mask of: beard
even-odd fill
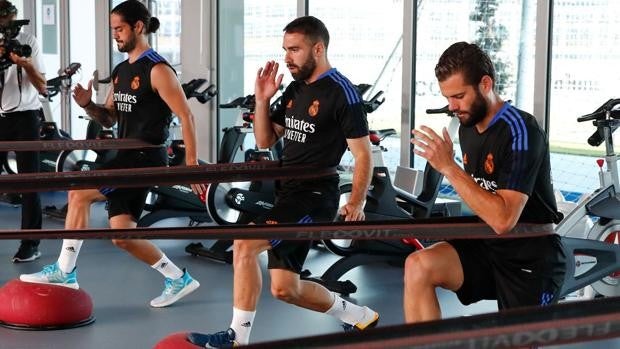
[[[290,73],[295,81],[303,81],[309,79],[312,74],[316,68],[316,61],[312,55],[310,54],[307,60],[303,63],[301,67],[293,64],[288,65],[289,69],[292,67],[298,68],[296,73]]]
[[[461,126],[466,127],[473,127],[482,120],[483,120],[486,115],[488,111],[488,107],[486,102],[481,93],[476,89],[476,97],[470,108],[469,113],[468,111],[469,117],[467,118],[459,118]]]
[[[132,51],[136,46],[136,36],[132,34],[127,40],[126,42],[125,40],[122,46],[118,41],[117,43],[117,47],[119,51],[119,52],[123,52],[123,53]]]

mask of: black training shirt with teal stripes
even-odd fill
[[[285,132],[283,136],[284,144],[282,160],[284,165],[310,165],[318,168],[331,167],[338,165],[344,152],[347,148],[346,139],[353,139],[368,135],[368,125],[361,98],[355,86],[345,77],[335,69],[330,69],[311,84],[307,84],[303,81],[293,81],[284,92],[281,102],[271,116],[273,122],[285,127]]]
[[[550,223],[555,220],[557,209],[551,180],[549,150],[546,135],[533,116],[512,106],[507,101],[494,117],[485,131],[479,134],[475,127],[460,127],[459,136],[465,171],[470,174],[481,187],[492,192],[503,189],[519,191],[529,196],[528,200],[520,218],[519,222],[542,223]]]

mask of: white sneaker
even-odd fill
[[[71,273],[66,273],[59,269],[58,264],[55,263],[50,265],[46,265],[41,272],[30,274],[24,274],[20,275],[20,280],[26,282],[57,285],[79,290],[79,286],[77,282],[77,276],[76,267]]]
[[[378,323],[379,319],[379,314],[373,310],[365,306],[364,307],[364,317],[358,322],[354,324],[347,324],[345,322],[342,326],[345,332],[363,331],[367,329],[375,327]]]
[[[200,285],[198,281],[192,278],[190,274],[183,268],[184,273],[182,277],[175,279],[165,278],[165,287],[161,295],[150,301],[150,306],[158,308],[168,306],[176,302],[185,296],[197,289]]]

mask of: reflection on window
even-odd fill
[[[577,123],[577,117],[592,112],[607,100],[613,98],[619,98],[620,71],[618,64],[620,53],[620,35],[617,30],[620,25],[620,2],[613,0],[594,0],[592,1],[554,1],[552,63],[550,91],[550,143],[552,151],[552,164],[555,186],[560,188],[566,196],[574,197],[579,193],[590,192],[598,186],[598,168],[595,162],[595,157],[602,157],[604,150],[602,146],[596,149],[587,144],[587,139],[595,130],[591,122]]]

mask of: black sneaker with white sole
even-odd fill
[[[30,262],[38,259],[41,255],[40,251],[38,250],[38,246],[34,246],[29,244],[21,244],[18,250],[12,259],[13,263],[19,263]]]

